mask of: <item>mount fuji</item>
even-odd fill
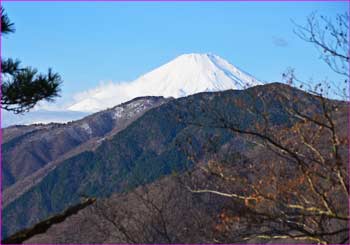
[[[114,83],[104,84],[96,88],[78,95],[76,102],[67,109],[73,111],[94,112],[111,107],[140,96],[158,96],[178,98],[201,92],[211,92],[232,89],[239,90],[254,86],[263,84],[263,83],[247,73],[239,69],[222,58],[216,55],[210,54],[198,54],[194,53],[181,55],[169,62],[155,69],[131,82],[114,84]]]
[[[115,107],[115,106],[133,99],[137,97],[152,96],[172,97],[177,98],[186,96],[201,92],[211,92],[231,89],[238,90],[257,85],[263,84],[262,82],[231,64],[224,59],[216,55],[210,54],[198,54],[194,53],[181,55],[167,63],[155,69],[133,81],[129,82],[116,83],[112,82],[102,84],[92,89],[79,93],[74,96],[73,103],[60,109],[55,109],[55,104],[51,109],[51,104],[47,104],[49,107],[39,107],[23,115],[14,114],[3,110],[2,128],[17,124],[49,123],[52,122],[63,123],[80,119],[92,113]]]

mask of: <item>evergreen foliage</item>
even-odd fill
[[[1,59],[1,108],[16,113],[21,113],[26,112],[33,108],[41,100],[52,101],[54,97],[58,96],[60,91],[59,87],[62,81],[60,75],[57,73],[53,72],[51,68],[48,70],[47,74],[38,73],[38,71],[31,67],[20,67],[20,60],[14,60],[10,58]],[[14,23],[11,22],[3,8],[1,8],[1,33],[4,35],[15,32]]]

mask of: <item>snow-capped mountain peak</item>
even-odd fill
[[[201,54],[194,53],[181,55],[169,62],[155,69],[133,81],[128,83],[110,84],[98,88],[94,90],[88,91],[86,98],[75,103],[68,109],[75,111],[98,111],[118,104],[140,96],[156,96],[173,97],[177,98],[205,91],[218,91],[232,89],[244,89],[251,86],[262,84],[259,80],[234,66],[219,56],[211,54]]]
[[[209,54],[186,54],[178,57],[166,64],[142,76],[133,83],[134,89],[136,90],[143,91],[149,95],[171,96],[176,98],[204,91],[217,91],[231,89],[243,89],[250,86],[261,84],[258,80],[237,68],[218,56]]]

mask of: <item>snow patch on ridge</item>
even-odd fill
[[[91,135],[92,134],[92,130],[88,123],[85,122],[79,126],[87,132],[87,133]]]
[[[116,107],[114,111],[113,118],[114,119],[121,118],[123,115],[124,108],[120,107]]]

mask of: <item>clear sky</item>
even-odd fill
[[[44,71],[51,67],[62,75],[64,81],[62,95],[66,99],[76,93],[96,86],[101,81],[125,81],[132,80],[183,53],[212,53],[218,55],[247,72],[264,81],[280,81],[282,73],[289,67],[294,67],[301,78],[309,79],[337,78],[319,58],[319,53],[312,45],[301,40],[293,33],[293,21],[304,24],[308,15],[314,11],[329,16],[347,11],[348,7],[347,2],[247,2],[193,2],[189,3],[179,2],[79,2],[2,2],[10,18],[15,24],[16,32],[7,36],[2,39],[2,56],[7,57],[19,58],[24,65],[30,65]]]

